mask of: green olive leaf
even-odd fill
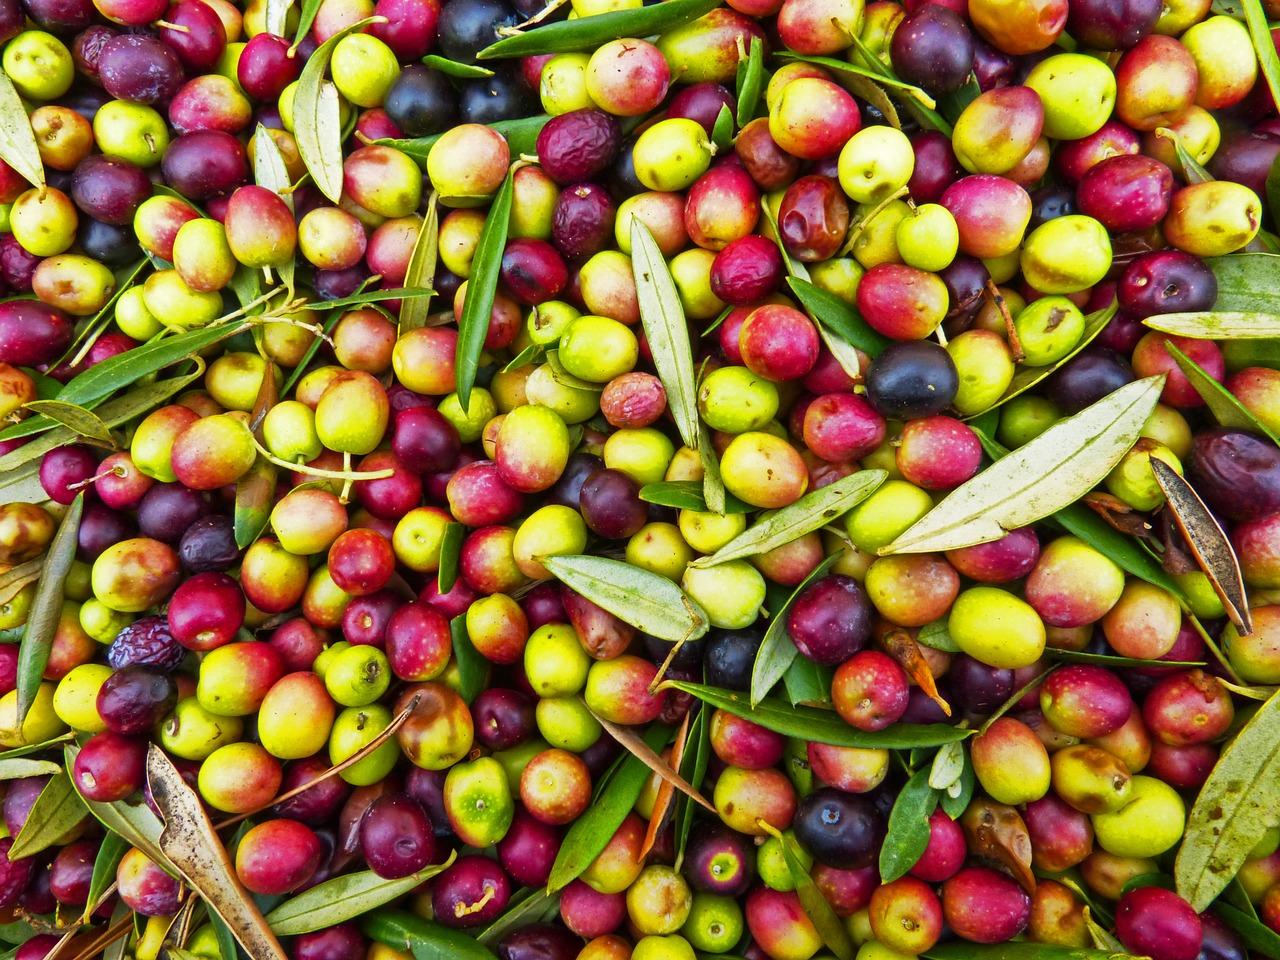
[[[277,144],[263,125],[259,123],[253,136],[254,148],[254,174],[257,185],[275,192],[284,202],[290,211],[294,210],[292,185],[284,159]],[[291,295],[294,289],[295,259],[291,257],[275,269]]]
[[[1215,310],[1226,313],[1252,313],[1269,314],[1275,310],[1275,291],[1280,288],[1280,254],[1242,252],[1205,260],[1206,265],[1213,271],[1218,284],[1218,295],[1215,301]]]
[[[9,859],[31,856],[57,844],[89,814],[67,775],[59,765],[50,763],[56,772],[44,786],[9,851]],[[41,761],[18,760],[5,763],[37,763]]]
[[[721,107],[714,123],[711,138],[717,149],[721,151],[731,149],[733,140],[734,117],[727,104]]]
[[[537,138],[542,128],[551,119],[550,115],[541,114],[533,116],[493,122],[487,126],[499,133],[507,140],[511,155],[515,157],[534,152]],[[435,134],[418,138],[383,138],[374,142],[379,145],[390,146],[404,153],[423,167],[431,148],[442,134]]]
[[[1095,664],[1115,669],[1130,667],[1151,667],[1184,668],[1205,667],[1205,661],[1178,661],[1132,658],[1115,655],[1063,649],[1047,646],[1043,655],[1045,660],[1075,663]]]
[[[699,638],[708,631],[710,623],[705,611],[671,580],[658,574],[620,561],[598,556],[575,555],[543,557],[540,561],[556,578],[584,597],[625,622],[658,638],[676,643]]]
[[[1219,899],[1210,907],[1211,911],[1227,923],[1229,927],[1237,932],[1250,951],[1276,960],[1280,960],[1280,935],[1262,923],[1255,917]]]
[[[23,458],[22,464],[0,474],[0,502],[9,503],[42,503],[49,498],[39,479],[39,460],[43,453]],[[44,437],[18,448],[17,452],[41,441]],[[65,442],[72,442],[73,435]],[[59,444],[53,444],[50,449]]]
[[[476,940],[487,947],[492,947],[509,932],[525,925],[546,922],[558,914],[560,895],[541,890],[530,889],[512,898],[508,907],[503,914],[479,931],[475,936]]]
[[[684,481],[661,481],[647,484],[640,489],[639,498],[647,502],[680,510],[689,510],[704,512],[709,509],[704,497],[703,482],[686,480]],[[728,495],[723,513],[749,513],[753,508],[734,497]]]
[[[788,632],[786,625],[787,612],[796,599],[811,583],[825,574],[840,557],[839,553],[828,557],[814,568],[805,578],[776,608],[770,607],[770,621],[755,658],[750,687],[750,699],[753,706],[759,703],[785,675],[800,654]]]
[[[1213,311],[1156,315],[1144,319],[1143,323],[1155,330],[1189,339],[1268,339],[1280,337],[1280,314],[1263,312],[1232,312],[1218,309]],[[1267,253],[1258,256],[1272,256]]]
[[[0,158],[35,188],[44,189],[46,181],[41,158],[29,117],[18,93],[8,75],[0,70]]]
[[[484,689],[489,677],[489,661],[476,651],[469,637],[465,623],[466,615],[461,613],[450,621],[452,647],[459,677],[458,695],[469,704]]]
[[[707,510],[723,515],[729,510],[730,496],[725,489],[720,468],[720,463],[708,433],[700,429],[697,449],[703,470],[702,491]],[[737,498],[731,498],[738,503]]]
[[[1027,941],[1011,941],[995,944],[980,944],[960,940],[938,944],[919,955],[930,960],[1138,960],[1128,954],[1111,950],[1103,950],[1095,948],[1073,947]]]
[[[430,288],[434,281],[438,257],[439,221],[438,200],[436,192],[432,190],[426,202],[426,210],[419,229],[409,261],[404,282],[406,286]],[[400,307],[398,331],[400,336],[426,325],[430,304],[430,297],[406,298]]]
[[[737,122],[739,127],[743,127],[754,118],[765,82],[764,46],[762,38],[753,36],[745,64],[740,64],[736,94],[737,104]]]
[[[834,668],[816,663],[799,655],[793,660],[783,676],[783,684],[787,694],[788,701],[794,706],[806,705],[827,709],[831,709],[830,691],[834,676]]]
[[[845,926],[812,878],[801,857],[798,846],[793,838],[783,834],[771,825],[763,821],[758,821],[761,828],[780,843],[781,852],[802,908],[812,923],[824,945],[840,960],[853,960],[855,947]]]
[[[435,54],[431,54],[423,57],[421,62],[426,66],[448,76],[461,79],[482,79],[494,76],[494,71],[482,66],[455,61]]]
[[[344,37],[373,23],[385,22],[385,18],[369,17],[347,26],[324,41],[307,59],[297,83],[293,101],[293,128],[300,156],[318,189],[335,205],[341,198],[343,178],[342,130],[338,89],[324,77],[335,46]],[[305,37],[300,23],[299,37]],[[308,5],[304,4],[304,17]]]
[[[709,725],[710,709],[701,706],[689,727],[686,739],[686,748],[681,761],[679,772],[695,789],[701,789],[709,765],[710,753]],[[684,852],[696,813],[696,803],[682,794],[676,798],[676,830],[675,845],[677,861],[677,869]]]
[[[1167,341],[1164,346],[1208,408],[1214,419],[1220,426],[1241,429],[1267,436],[1280,446],[1280,436],[1266,425],[1219,382],[1211,376],[1198,364],[1184,353],[1172,341]]]
[[[1127,384],[1076,414],[1055,424],[1030,442],[1006,455],[959,487],[890,544],[878,551],[882,554],[938,552],[996,540],[1010,530],[1044,519],[1071,505],[1104,478],[1132,446],[1161,394],[1164,376],[1146,378]]]
[[[1280,57],[1275,48],[1266,14],[1259,0],[1240,0],[1244,16],[1258,59],[1260,70],[1275,101],[1280,103]]]
[[[915,638],[919,644],[937,650],[949,653],[959,653],[960,649],[951,636],[949,630],[948,620],[944,617],[920,628]]]
[[[787,52],[778,54],[780,58],[788,61],[810,63],[841,75],[842,79],[851,76],[867,80],[901,92],[901,94],[921,107],[932,110],[937,104],[933,97],[921,88],[900,79],[886,68],[879,70],[865,68],[854,63],[830,57],[805,55]]]
[[[1229,619],[1239,627],[1241,634],[1246,636],[1254,630],[1239,561],[1225,531],[1190,484],[1170,466],[1156,457],[1150,457],[1150,465],[1154,476],[1166,498],[1166,504],[1193,555],[1221,601]]]
[[[692,351],[687,322],[673,278],[653,235],[640,218],[633,218],[631,225],[632,265],[642,324],[656,371],[666,391],[668,405],[684,444],[691,449],[698,450],[700,429]]]
[[[1223,891],[1266,830],[1280,825],[1280,694],[1267,700],[1224,749],[1192,807],[1174,868],[1177,891],[1198,911],[1202,911]]]
[[[17,703],[15,729],[21,727],[34,701],[48,660],[64,602],[64,584],[76,556],[78,531],[84,507],[84,493],[80,491],[67,509],[46,554],[45,566],[31,603],[24,634],[19,647],[17,673]]]
[[[703,568],[770,551],[831,523],[871,495],[888,478],[885,470],[860,470],[826,486],[809,492],[791,504],[771,513],[712,554],[693,561],[689,566]]]
[[[26,409],[34,413],[43,415],[67,428],[83,440],[112,449],[116,448],[116,443],[107,425],[98,414],[79,405],[56,399],[30,401],[24,405]]]
[[[584,814],[569,827],[554,862],[547,885],[548,892],[557,892],[581,875],[607,845],[634,806],[650,776],[650,769],[640,758],[628,753]],[[644,731],[643,740],[652,751],[661,750],[671,736],[671,728],[661,724],[655,724]]]
[[[675,680],[665,680],[662,687],[683,691],[711,706],[721,709],[783,735],[839,746],[892,749],[938,746],[967,738],[974,731],[942,724],[918,725],[900,723],[879,731],[862,731],[848,725],[833,711],[793,705],[772,697],[764,697],[753,707],[747,694],[697,683]]]
[[[1186,148],[1177,132],[1167,127],[1158,127],[1153,134],[1158,138],[1168,140],[1172,144],[1185,181],[1189,184],[1195,184],[1209,182],[1214,179],[1202,164],[1196,160]]]
[[[883,883],[889,883],[905,875],[924,853],[930,838],[929,818],[938,803],[938,791],[930,783],[930,768],[925,767],[917,771],[900,790],[889,815],[886,835],[879,856],[879,872]]]
[[[980,416],[1033,388],[1070,361],[1088,346],[1102,331],[1114,316],[1118,308],[1118,303],[1113,299],[1110,305],[1087,316],[1081,338],[1069,352],[1054,363],[1038,366],[1020,365],[1005,391],[995,402],[972,417]]]
[[[285,901],[266,914],[265,918],[274,933],[280,936],[293,936],[318,930],[353,919],[410,892],[427,880],[441,873],[453,863],[457,855],[454,850],[443,863],[429,866],[418,872],[398,879],[386,879],[369,870],[343,875],[323,882]]]
[[[891,342],[868,325],[850,304],[806,280],[792,276],[787,282],[791,289],[809,314],[819,326],[863,351],[873,358],[879,355]]]
[[[62,769],[61,765],[53,761],[20,757],[0,759],[0,781],[61,773]]]
[[[361,931],[372,939],[403,952],[413,951],[416,960],[498,960],[490,950],[462,931],[452,930],[403,910],[385,908],[372,911],[360,918]]]
[[[476,55],[482,60],[517,57],[594,49],[604,43],[622,37],[646,37],[676,28],[699,18],[720,5],[720,0],[665,0],[650,6],[604,13],[544,25],[528,32],[514,32],[483,49]]]
[[[469,398],[479,369],[480,361],[489,327],[501,269],[501,263],[508,237],[513,199],[513,166],[495,196],[481,231],[473,259],[461,316],[457,323],[458,333],[455,361],[455,387],[463,411],[469,410]]]
[[[277,467],[260,455],[248,472],[239,478],[235,485],[235,496],[233,530],[237,547],[245,549],[260,536],[268,522],[276,491]]]
[[[440,555],[437,582],[439,594],[447,594],[457,582],[461,550],[467,535],[467,527],[459,523],[447,523],[441,538]]]
[[[112,831],[107,831],[99,846],[93,867],[88,895],[86,899],[84,919],[91,915],[94,908],[105,892],[115,881],[118,866],[124,855],[130,848],[130,844]]]

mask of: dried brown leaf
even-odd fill
[[[1154,476],[1165,495],[1171,513],[1201,569],[1205,572],[1229,617],[1245,636],[1252,632],[1252,622],[1238,559],[1224,530],[1192,487],[1183,477],[1158,458],[1152,457],[1150,461]]]
[[[1005,868],[1029,894],[1035,894],[1036,878],[1032,870],[1032,847],[1027,827],[1015,808],[986,799],[975,799],[960,819],[970,851],[981,857],[999,864]]]
[[[0,574],[0,604],[7,603],[20,593],[22,589],[38,580],[44,564],[44,556],[35,559],[12,567]]]
[[[147,761],[147,778],[153,799],[165,822],[160,838],[161,849],[182,874],[189,886],[203,897],[210,909],[222,919],[253,960],[286,960],[286,954],[233,868],[230,859],[200,801],[162,750],[153,744],[149,749]]]
[[[644,860],[655,844],[663,821],[672,804],[675,788],[672,783],[664,779],[659,786],[640,853],[640,860]],[[690,711],[686,711],[675,737],[671,750],[669,763],[672,770],[679,770],[685,750],[690,721]]]
[[[1139,538],[1149,538],[1152,534],[1152,526],[1146,516],[1112,494],[1099,491],[1094,491],[1082,497],[1082,502],[1101,517],[1108,525],[1122,533]]]
[[[918,643],[905,630],[892,630],[881,641],[886,650],[903,668],[911,678],[940,709],[948,716],[952,716],[952,710],[949,704],[939,693],[934,676],[927,660]]]
[[[616,724],[591,711],[608,733],[612,736],[629,752],[675,788],[684,793],[704,808],[713,813],[715,809],[709,802],[652,749],[630,728]]]

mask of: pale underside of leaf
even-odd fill
[[[42,162],[31,123],[17,91],[7,74],[0,70],[0,158],[10,166],[34,187],[42,189],[46,183]]]
[[[165,820],[158,844],[190,887],[202,896],[211,910],[219,916],[253,960],[286,960],[286,954],[236,873],[198,797],[185,782],[172,761],[153,743],[147,756],[147,779],[153,799]]]
[[[691,567],[705,568],[745,557],[767,552],[831,523],[872,494],[887,478],[885,471],[872,469],[859,471],[824,487],[811,491],[793,503],[778,510],[739,535],[713,554],[693,560]]]
[[[676,642],[696,639],[706,633],[710,623],[703,609],[669,579],[622,562],[602,557],[579,555],[575,556],[546,557],[540,560],[555,577],[583,596],[625,622],[661,639]]]
[[[883,555],[942,551],[997,540],[1010,530],[1036,522],[1075,502],[1102,480],[1131,447],[1158,400],[1165,378],[1161,376],[1138,380],[1119,389],[1076,414],[1054,425],[1030,442],[1003,457],[949,494],[945,499],[879,553]]]
[[[410,258],[405,279],[405,286],[430,287],[434,281],[438,255],[438,205],[436,191],[431,191],[426,202],[426,209]],[[429,314],[430,298],[423,297],[403,300],[399,316],[399,332],[401,336],[409,331],[424,326]]]
[[[1183,841],[1177,855],[1174,873],[1178,892],[1198,911],[1204,910],[1225,888],[1266,830],[1280,825],[1280,695],[1273,695],[1225,748],[1199,794],[1189,815]]]
[[[53,399],[32,401],[24,405],[29,411],[46,416],[73,431],[77,436],[104,446],[113,448],[115,444],[107,425],[97,413],[74,404]]]
[[[1191,339],[1268,339],[1280,337],[1280,314],[1260,312],[1207,311],[1199,312],[1156,315],[1144,319],[1143,324],[1158,331]]]
[[[664,781],[680,791],[711,813],[715,814],[715,808],[632,730],[608,720],[594,711],[590,711],[603,728],[629,752],[643,763]]]
[[[1253,626],[1239,561],[1224,530],[1191,485],[1167,464],[1156,457],[1150,457],[1150,463],[1153,474],[1165,496],[1176,523],[1201,568],[1207,576],[1229,617],[1239,628],[1242,635],[1252,634]]]
[[[640,218],[633,218],[631,227],[632,265],[642,323],[657,373],[665,388],[669,406],[684,444],[697,450],[700,431],[692,353],[686,320],[674,281],[655,239]]]
[[[779,609],[771,611],[771,618],[755,658],[750,685],[751,705],[756,706],[784,676],[799,653],[786,628],[787,612],[798,596],[815,580],[822,576],[842,555],[837,553],[828,557],[814,569],[791,593]]]

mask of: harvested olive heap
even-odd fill
[[[28,0],[0,2],[0,960],[1280,960],[1280,24],[1279,0],[662,0]]]

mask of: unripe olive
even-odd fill
[[[644,186],[651,190],[664,191],[682,190],[688,187],[708,169],[714,148],[705,130],[695,121],[684,118],[669,118],[646,128],[633,145],[633,160],[637,177]]]
[[[687,567],[680,583],[686,593],[702,607],[712,625],[723,629],[743,629],[755,622],[764,602],[766,585],[763,576],[745,560],[735,560],[704,568]]]
[[[1045,293],[1072,293],[1087,289],[1102,280],[1111,266],[1112,254],[1110,239],[1105,227],[1092,217],[1074,214],[1049,220],[1031,232],[1024,242],[1020,260],[1024,278],[1034,288]]]
[[[989,666],[1005,669],[1016,669],[1034,664],[1044,651],[1046,637],[1044,624],[1034,608],[1008,591],[994,587],[978,586],[962,591],[957,598],[948,617],[948,627],[952,637],[963,652]]]

